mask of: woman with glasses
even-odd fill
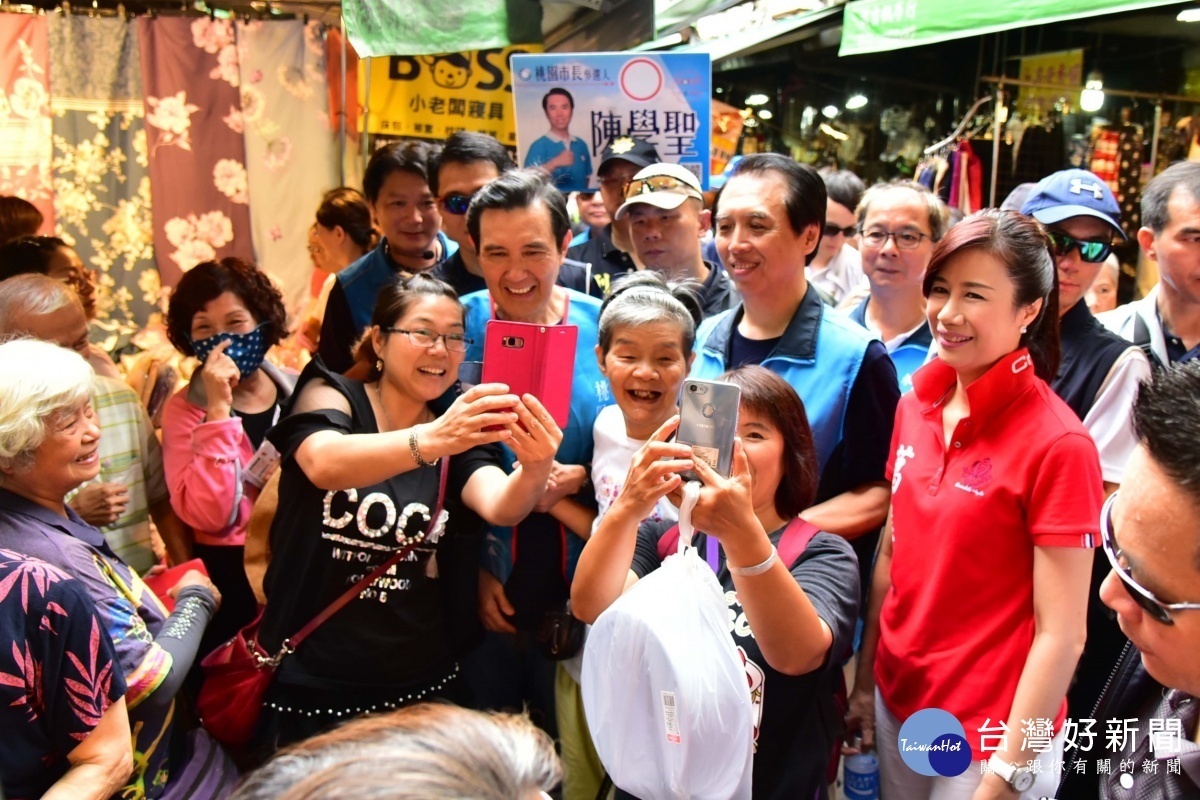
[[[938,357],[913,375],[914,389],[900,398],[888,469],[892,482],[891,510],[875,566],[866,628],[847,724],[879,752],[882,797],[970,799],[1054,796],[1061,770],[1066,692],[1084,642],[1089,579],[1102,499],[1099,462],[1094,444],[1079,420],[1047,385],[1058,365],[1057,294],[1048,239],[1038,223],[1014,212],[983,211],[953,227],[935,249],[924,279],[928,322],[935,331]],[[921,754],[898,749],[902,721],[933,707],[956,717],[970,754],[921,774],[908,765]]]
[[[444,582],[448,564],[438,564],[451,539],[477,533],[477,515],[492,524],[510,525],[523,518],[542,496],[562,434],[541,404],[531,396],[515,397],[501,384],[478,385],[460,395],[441,417],[429,407],[454,384],[467,347],[462,306],[452,288],[431,276],[417,275],[387,284],[380,295],[363,348],[371,364],[366,382],[345,378],[326,369],[318,356],[301,376],[287,416],[269,435],[282,457],[278,510],[270,530],[271,560],[263,586],[267,597],[259,642],[272,653],[341,594],[416,536],[425,534],[413,554],[319,627],[294,653],[283,660],[267,699],[262,742],[272,748],[299,740],[358,715],[437,698],[461,698]],[[445,515],[428,531],[438,500],[441,460],[450,459],[444,495]],[[501,469],[497,441],[507,444],[521,465],[509,476]],[[467,553],[471,579],[476,580],[480,552]]]
[[[811,263],[805,269],[808,281],[837,305],[848,298],[866,290],[867,285],[855,239],[857,228],[855,212],[866,187],[857,175],[847,170],[822,171],[822,178],[827,192],[825,224],[817,251]]]
[[[862,268],[869,282],[870,294],[849,313],[851,317],[883,342],[895,366],[902,392],[912,389],[912,374],[927,361],[933,336],[926,318],[922,282],[935,245],[948,230],[948,212],[944,204],[923,185],[909,181],[895,183],[874,185],[863,195],[857,213]]]

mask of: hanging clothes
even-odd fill
[[[978,211],[983,207],[983,186],[982,165],[970,143],[964,141],[959,143],[956,149],[954,174],[952,178],[949,203],[950,207],[960,209],[965,216]]]
[[[1120,135],[1117,130],[1109,126],[1104,126],[1096,130],[1093,134],[1088,169],[1107,183],[1114,193],[1118,190],[1118,158]]]
[[[1140,209],[1141,180],[1144,157],[1144,132],[1142,126],[1129,124],[1120,127],[1118,139],[1118,154],[1117,185],[1114,192],[1121,209],[1121,222],[1126,235],[1133,238],[1141,226]]]

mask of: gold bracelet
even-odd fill
[[[752,576],[761,574],[769,570],[774,563],[778,558],[777,550],[772,544],[772,551],[768,558],[759,564],[748,567],[736,567],[725,563],[731,574],[743,576]]]
[[[410,452],[416,464],[423,467],[428,466],[436,466],[441,458],[435,458],[432,462],[428,462],[423,459],[419,449],[417,434],[417,426],[415,425],[410,429],[409,442]]]

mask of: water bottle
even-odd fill
[[[861,753],[845,757],[844,762],[844,793],[846,800],[879,800],[879,769],[878,760],[873,753]]]

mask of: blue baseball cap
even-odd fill
[[[1093,172],[1080,169],[1069,169],[1053,173],[1036,184],[1021,207],[1021,213],[1028,215],[1046,225],[1051,225],[1073,217],[1090,216],[1107,222],[1122,239],[1127,238],[1120,224],[1120,207],[1109,186]]]

